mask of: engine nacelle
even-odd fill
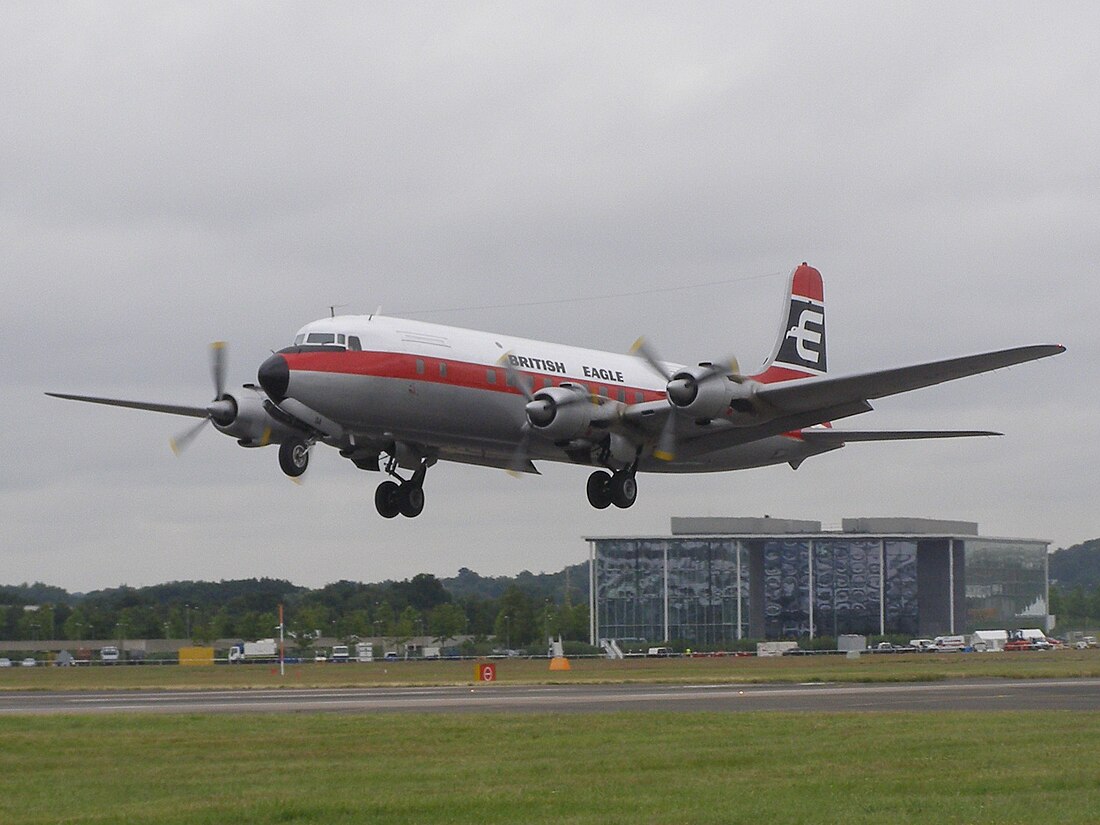
[[[302,438],[303,432],[278,420],[268,413],[264,406],[264,400],[259,393],[243,389],[240,397],[226,394],[216,403],[220,409],[212,413],[211,420],[214,426],[221,432],[237,439],[239,444],[246,447],[258,447],[273,443],[281,443],[293,438]]]
[[[725,372],[715,372],[708,364],[699,367],[686,369],[673,375],[666,388],[669,401],[677,410],[698,420],[709,420],[717,418],[735,418],[750,417],[753,412],[751,383],[736,383]]]
[[[532,395],[532,400],[525,406],[529,425],[542,436],[556,442],[563,442],[586,436],[594,426],[607,426],[614,418],[617,412],[612,404],[593,403],[585,387],[570,383],[564,383],[559,386],[539,390]]]

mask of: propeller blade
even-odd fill
[[[531,426],[525,421],[521,428],[521,438],[510,458],[508,467],[506,471],[510,475],[515,478],[521,477],[530,461],[528,451],[530,442]]]
[[[528,402],[533,401],[533,384],[528,376],[518,371],[511,362],[511,351],[507,351],[497,362],[504,367],[509,383],[517,387],[525,397]]]
[[[654,457],[662,461],[670,461],[674,460],[676,452],[676,422],[677,416],[675,411],[671,411],[661,432],[656,446],[653,453]]]
[[[630,353],[640,357],[656,372],[664,378],[666,382],[671,381],[672,375],[661,361],[652,347],[645,341],[644,337],[639,337],[630,348]]]
[[[179,456],[199,434],[211,418],[208,417],[203,419],[196,424],[171,439],[169,443],[173,453]]]
[[[226,342],[222,341],[216,341],[211,344],[211,365],[213,378],[216,392],[215,400],[221,399],[225,393],[226,353]]]

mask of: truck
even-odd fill
[[[1008,631],[1008,640],[1004,646],[1004,650],[1009,651],[1050,650],[1055,646],[1050,642],[1042,631],[1037,629],[1020,629]]]
[[[333,645],[329,659],[332,663],[346,663],[350,661],[349,647],[346,645]]]
[[[120,652],[118,647],[111,645],[101,647],[100,654],[100,659],[105,664],[118,664],[120,657]]]
[[[373,662],[374,658],[373,644],[366,642],[360,642],[355,645],[356,657],[356,661],[362,663]]]
[[[273,638],[258,640],[254,642],[245,642],[231,646],[229,653],[229,663],[238,663],[248,661],[270,660],[278,658],[278,642]]]

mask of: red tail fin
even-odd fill
[[[765,384],[826,374],[827,369],[823,283],[820,272],[804,262],[791,273],[787,301],[777,342],[771,356],[762,371],[753,378]]]

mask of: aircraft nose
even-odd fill
[[[277,404],[285,399],[289,383],[289,368],[286,360],[281,354],[273,354],[262,363],[258,371],[258,382],[270,399]]]

